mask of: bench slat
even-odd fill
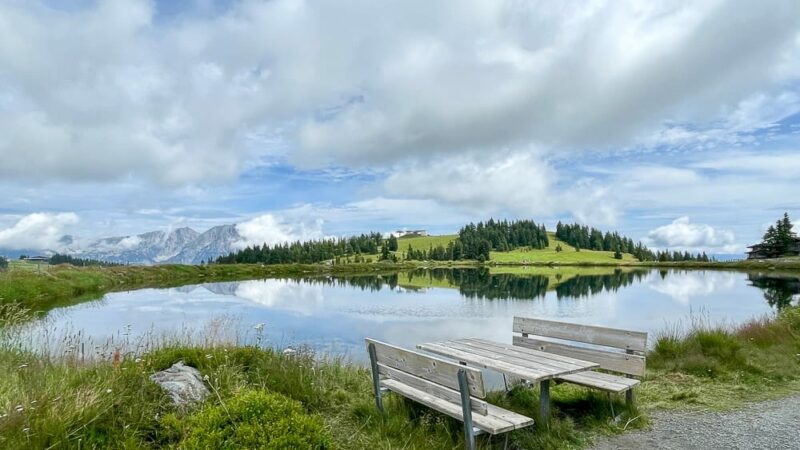
[[[430,343],[417,345],[420,349],[434,353],[450,357],[464,362],[471,363],[486,368],[490,368],[531,381],[537,381],[552,378],[550,374],[542,370],[538,370],[531,368],[526,368],[484,357],[470,352],[466,352],[438,344]]]
[[[513,326],[513,332],[529,334],[552,338],[577,341],[585,343],[612,347],[639,352],[644,352],[646,348],[647,333],[643,332],[576,324],[521,317],[514,317]]]
[[[592,371],[583,372],[561,376],[558,379],[572,383],[589,387],[596,388],[614,393],[620,393],[628,390],[639,384],[639,380],[631,378],[627,378],[610,374]]]
[[[474,426],[490,434],[494,435],[533,425],[533,419],[489,404],[487,415],[473,415],[472,418]],[[392,391],[454,418],[463,421],[463,412],[460,404],[452,403],[393,379],[381,380],[382,385]]]
[[[576,367],[580,370],[586,370],[586,365],[575,366],[575,358],[567,357],[552,353],[548,353],[523,347],[509,345],[478,339],[462,339],[457,342],[468,343],[484,349],[493,351],[499,354],[540,362],[547,365],[553,366],[555,362],[564,364],[563,366],[555,364],[556,367],[570,368]]]
[[[378,341],[366,338],[367,345],[371,344],[375,345],[378,363],[400,370],[455,390],[459,390],[458,375],[459,370],[465,370],[471,395],[478,398],[484,398],[486,394],[483,378],[481,371],[438,358],[408,350]]]
[[[453,403],[461,408],[461,396],[460,392],[407,373],[379,363],[378,366],[380,374],[425,392]],[[486,415],[488,410],[488,403],[482,399],[472,398],[470,402],[472,411],[482,415]]]
[[[639,355],[611,352],[562,344],[531,338],[527,338],[519,336],[513,336],[513,345],[519,346],[580,359],[597,363],[603,369],[636,376],[643,376],[645,372],[645,358]]]
[[[521,355],[516,355],[494,349],[487,349],[472,345],[468,343],[456,342],[448,342],[443,344],[450,348],[456,349],[504,362],[532,369],[542,368],[551,372],[566,373],[570,373],[587,370],[585,366],[562,362],[549,359],[532,358]]]

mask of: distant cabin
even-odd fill
[[[46,256],[30,256],[32,257],[27,257],[23,258],[24,261],[33,262],[49,262],[50,258]]]
[[[399,230],[394,233],[395,237],[401,238],[404,237],[424,237],[428,236],[428,232],[425,230]]]
[[[746,248],[751,249],[747,252],[748,256],[748,259],[766,259],[770,257],[765,253],[763,244],[755,244]],[[800,255],[800,238],[794,238],[794,242],[790,245],[789,249],[784,256],[796,256]]]

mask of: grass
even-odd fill
[[[1,448],[203,448],[208,439],[197,442],[207,428],[221,435],[240,434],[245,427],[253,433],[268,434],[261,442],[282,438],[277,428],[253,427],[252,421],[243,422],[234,408],[246,397],[256,411],[264,409],[257,398],[269,399],[270,404],[289,402],[300,409],[294,412],[328,448],[367,449],[450,449],[462,446],[462,425],[457,421],[391,394],[385,397],[386,414],[382,415],[375,409],[370,374],[366,368],[340,360],[316,360],[311,352],[302,350],[292,355],[268,348],[238,345],[234,342],[220,342],[194,346],[173,340],[163,341],[144,354],[123,353],[117,364],[112,358],[83,363],[71,353],[46,357],[4,340],[0,347],[0,433]],[[575,448],[587,444],[593,433],[617,433],[624,427],[612,421],[611,407],[605,397],[574,386],[562,386],[553,390],[554,416],[549,429],[533,428],[513,432],[510,437],[512,448]],[[182,410],[171,405],[166,394],[148,379],[151,374],[180,360],[199,369],[213,393],[201,409]],[[536,391],[518,386],[507,397],[494,392],[489,401],[538,419],[538,399]],[[502,438],[479,437],[479,449],[502,448]],[[616,412],[625,411],[623,404],[618,401],[613,405]]]
[[[423,250],[427,251],[429,248],[434,247],[441,246],[446,248],[449,243],[455,240],[459,236],[455,235],[440,235],[436,236],[404,237],[398,238],[398,249],[401,254],[408,250],[409,245],[416,250]]]
[[[158,340],[140,354],[117,349],[118,359],[107,353],[92,361],[83,361],[67,348],[62,354],[31,352],[15,331],[14,318],[23,317],[18,305],[6,305],[5,323],[0,323],[0,442],[2,448],[84,447],[89,448],[202,448],[197,439],[209,425],[224,436],[271,433],[268,439],[301,439],[246,420],[234,409],[247,398],[246,408],[265,412],[272,403],[283,405],[313,434],[305,437],[328,443],[330,448],[367,449],[451,449],[462,445],[461,423],[389,393],[385,402],[386,415],[379,414],[374,407],[369,370],[340,359],[317,360],[307,349],[291,355],[268,348],[238,345],[237,337],[219,337],[200,344],[188,344],[177,338]],[[695,319],[686,330],[674,328],[656,337],[653,349],[648,353],[648,372],[637,394],[637,408],[628,411],[618,395],[609,399],[602,393],[567,384],[553,386],[554,417],[549,428],[539,427],[511,432],[511,448],[582,448],[598,434],[612,434],[647,425],[647,413],[657,408],[724,409],[800,391],[800,307],[789,307],[775,317],[757,319],[737,327],[711,327]],[[149,375],[180,360],[200,369],[213,393],[202,408],[184,411],[171,405],[166,394],[149,380]],[[517,386],[507,395],[492,392],[488,401],[539,420],[537,390]],[[502,439],[478,438],[479,449],[502,448]],[[218,336],[216,331],[207,330],[209,336]]]
[[[539,263],[556,264],[621,264],[638,262],[633,255],[623,253],[623,260],[614,259],[614,252],[585,250],[576,251],[574,247],[556,238],[554,233],[548,233],[549,241],[548,247],[544,249],[518,249],[507,252],[490,252],[490,260],[499,264],[535,264]],[[561,247],[563,251],[556,251],[557,246]]]

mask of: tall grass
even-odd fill
[[[148,335],[147,342],[116,340],[90,357],[78,357],[70,348],[86,337],[63,330],[44,339],[41,335],[16,333],[12,323],[0,329],[0,440],[0,448],[146,448],[179,447],[192,448],[204,419],[215,414],[208,409],[237,403],[242,397],[263,391],[299,402],[306,415],[320,420],[333,448],[362,449],[451,449],[463,446],[462,423],[390,393],[386,398],[384,415],[375,410],[370,371],[343,358],[321,358],[305,347],[289,352],[240,342],[261,342],[256,336],[225,332],[235,327],[223,320],[196,334]],[[610,399],[575,386],[564,385],[553,389],[554,417],[549,428],[538,427],[515,431],[510,436],[511,448],[572,448],[586,444],[592,432],[614,433],[645,422],[628,412],[618,398]],[[184,411],[172,406],[166,393],[148,379],[150,375],[181,360],[201,371],[213,393],[202,408]],[[518,386],[507,396],[494,392],[490,401],[534,418],[539,424],[537,391]],[[478,442],[480,448],[502,448],[503,438],[482,436]],[[45,343],[56,346],[48,350],[37,345]],[[40,332],[47,322],[36,323]],[[17,314],[7,311],[6,318]]]

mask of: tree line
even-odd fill
[[[555,234],[558,239],[574,247],[577,252],[582,249],[602,251],[615,251],[614,257],[622,260],[622,253],[627,253],[632,255],[640,261],[657,261],[661,262],[692,261],[708,262],[712,259],[704,252],[693,254],[686,251],[682,252],[676,251],[653,251],[640,242],[635,243],[632,239],[622,236],[616,232],[602,232],[601,230],[576,223],[570,224],[563,224],[559,221],[556,226]]]
[[[270,246],[266,244],[250,246],[236,252],[232,252],[227,255],[218,257],[216,262],[228,264],[237,263],[285,264],[292,263],[315,263],[332,260],[339,258],[352,256],[359,260],[363,254],[374,254],[379,252],[379,248],[385,245],[383,236],[375,231],[367,234],[345,238],[336,238],[278,244]]]
[[[49,258],[48,262],[50,265],[65,264],[69,264],[75,266],[103,266],[107,267],[116,266],[120,266],[123,264],[117,263],[109,262],[86,258],[79,258],[64,254],[55,253]]]
[[[501,221],[490,219],[486,222],[470,223],[459,230],[458,237],[446,246],[431,247],[427,251],[409,246],[404,259],[413,260],[475,260],[483,262],[489,260],[491,251],[508,251],[520,248],[543,249],[549,245],[549,239],[544,225],[537,225],[533,220]]]

